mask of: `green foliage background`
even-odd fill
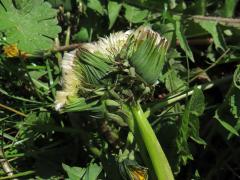
[[[128,135],[128,128],[116,121],[92,122],[82,114],[80,119],[75,113],[65,114],[60,114],[54,110],[53,105],[57,89],[61,89],[61,63],[63,52],[78,47],[76,43],[91,42],[110,33],[122,30],[135,29],[141,25],[147,25],[168,39],[170,46],[168,51],[166,65],[155,91],[154,101],[145,103],[150,107],[150,122],[168,158],[176,179],[239,179],[239,165],[240,97],[240,69],[239,65],[240,55],[240,22],[238,9],[240,5],[238,0],[232,0],[160,1],[156,0],[118,1],[83,0],[20,0],[16,1],[8,0],[0,0],[0,118],[1,148],[0,159],[7,159],[11,165],[14,176],[24,179],[61,179],[65,177],[72,179],[121,179],[119,167],[123,159],[129,159],[138,162],[139,166],[145,166],[139,155],[139,150]],[[18,48],[25,56],[9,58],[4,53],[4,46],[16,44]],[[0,179],[9,179],[4,169],[0,169]]]

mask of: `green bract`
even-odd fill
[[[16,8],[11,0],[0,0],[0,33],[3,33],[6,37],[6,42],[9,44],[16,44],[19,49],[25,52],[30,53],[35,53],[40,51],[47,50],[53,47],[53,39],[56,38],[61,29],[57,24],[58,23],[56,17],[57,11],[51,8],[50,4],[41,0],[31,0],[25,1],[19,5],[16,2]]]
[[[133,39],[134,42],[132,42],[134,51],[129,58],[129,60],[132,65],[136,70],[137,73],[149,84],[153,84],[157,81],[159,77],[162,72],[162,70],[164,63],[166,53],[168,44],[166,39],[162,37],[157,33],[148,28],[140,28],[135,32],[135,36]]]

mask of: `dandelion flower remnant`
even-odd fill
[[[101,38],[96,42],[88,43],[83,44],[79,49],[64,54],[62,65],[63,76],[62,79],[63,87],[62,91],[58,91],[56,97],[55,106],[56,110],[60,110],[66,104],[70,104],[71,100],[79,97],[89,96],[90,91],[94,90],[101,87],[107,88],[106,87],[110,82],[114,83],[114,78],[118,77],[120,76],[111,76],[113,79],[109,79],[109,75],[117,72],[124,76],[124,72],[126,77],[121,76],[121,80],[126,80],[128,73],[133,69],[137,76],[134,80],[139,81],[138,85],[142,83],[147,86],[156,83],[161,73],[163,66],[168,44],[166,39],[162,37],[156,32],[154,32],[151,28],[142,26],[135,30],[129,30],[125,32],[117,32],[109,35],[109,37]]]
[[[78,94],[82,92],[87,91],[86,86],[92,81],[96,81],[101,79],[101,77],[95,79],[88,79],[91,77],[87,77],[86,70],[92,70],[92,73],[99,71],[99,73],[94,76],[100,75],[108,72],[109,64],[113,64],[115,56],[120,53],[121,50],[129,36],[132,32],[131,30],[124,32],[119,32],[112,34],[108,37],[104,38],[100,38],[99,41],[91,43],[86,43],[82,45],[79,49],[72,51],[68,53],[65,53],[62,62],[62,69],[63,73],[62,78],[62,82],[63,90],[57,92],[55,104],[55,109],[60,110],[68,101],[68,100],[78,96]],[[85,61],[90,60],[89,63]],[[85,73],[83,72],[85,67]]]
[[[140,104],[147,100],[151,100],[154,93],[155,86],[162,73],[162,70],[165,63],[165,57],[168,47],[167,40],[148,27],[140,27],[134,31],[118,32],[110,35],[109,37],[101,38],[96,42],[83,44],[81,47],[71,52],[64,54],[62,63],[63,75],[62,77],[63,89],[57,92],[55,103],[56,110],[63,112],[75,112],[86,111],[94,113],[89,118],[94,118],[114,121],[119,124],[127,124],[130,130],[135,136],[138,145],[146,147],[150,159],[153,164],[148,166],[155,174],[159,180],[174,180],[173,175],[166,157],[151,126],[148,121],[145,113]],[[143,178],[139,171],[132,171],[131,176],[134,177]],[[143,160],[146,159],[144,150],[139,149]],[[147,160],[144,164],[149,164]],[[140,127],[136,129],[133,127]]]

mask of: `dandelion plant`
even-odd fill
[[[62,61],[62,69],[63,75],[62,79],[63,85],[63,89],[57,92],[55,103],[56,110],[63,112],[73,112],[84,111],[93,112],[104,119],[103,110],[110,114],[109,118],[115,118],[123,121],[128,124],[129,129],[133,134],[138,145],[143,159],[150,159],[150,164],[145,162],[149,169],[155,173],[158,180],[174,180],[172,172],[167,159],[148,120],[147,112],[144,112],[142,106],[146,101],[150,101],[154,93],[154,88],[157,83],[162,73],[168,46],[167,40],[156,32],[154,32],[151,28],[142,26],[135,30],[131,30],[124,32],[119,32],[112,34],[108,37],[99,39],[97,42],[83,44],[80,48],[65,54]],[[113,105],[116,108],[102,108]],[[145,157],[147,152],[149,157]],[[91,116],[92,119],[97,116]]]

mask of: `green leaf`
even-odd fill
[[[102,167],[97,165],[97,164],[92,163],[94,164],[90,164],[87,168],[75,167],[71,167],[65,164],[62,164],[63,168],[66,172],[67,173],[70,180],[81,180],[79,179],[86,180],[97,180],[97,178],[101,172],[102,171]]]
[[[200,137],[199,132],[200,125],[199,124],[199,118],[196,116],[193,115],[190,117],[189,128],[190,126],[189,130],[190,138],[197,143],[201,145],[207,146],[206,145],[208,144]]]
[[[100,1],[98,0],[88,0],[87,7],[88,7],[93,10],[97,12],[102,15],[104,14],[104,9]]]
[[[56,38],[61,29],[57,24],[58,23],[56,17],[57,11],[51,8],[50,4],[41,0],[29,0],[24,2],[17,10],[13,5],[12,1],[8,0],[1,0],[0,7],[0,31],[6,35],[6,42],[10,44],[17,44],[17,47],[21,50],[28,53],[35,53],[41,51],[47,50],[53,47],[53,39]]]
[[[89,33],[87,28],[85,27],[81,27],[78,33],[76,33],[73,37],[73,39],[81,42],[85,42],[89,40]]]
[[[186,108],[182,117],[182,119],[179,126],[179,132],[176,141],[180,156],[179,158],[180,164],[186,164],[188,159],[192,160],[193,158],[190,152],[188,145],[188,138],[191,137],[197,142],[204,145],[204,141],[198,136],[199,134],[198,129],[199,131],[198,124],[198,116],[200,116],[203,112],[205,107],[204,102],[204,96],[201,90],[196,87],[195,87],[191,98]]]
[[[220,123],[220,124],[230,132],[233,134],[236,134],[234,135],[239,136],[239,134],[235,128],[231,125],[225,121],[221,120],[218,115],[216,112],[215,117]]]
[[[231,134],[229,134],[228,138],[230,138],[233,134],[235,135],[239,135],[238,131],[240,130],[240,125],[239,127],[240,121],[240,95],[239,82],[240,66],[238,66],[235,71],[234,73],[232,85],[231,86],[227,93],[227,94],[223,102],[220,107],[216,110],[215,114],[215,118],[219,121],[224,128],[228,130]]]
[[[85,174],[86,170],[85,168],[75,167],[71,167],[65,164],[62,164],[63,169],[65,170],[68,175],[69,179],[72,180],[80,180],[83,176]]]
[[[109,25],[109,29],[111,29],[115,22],[118,16],[122,6],[123,5],[113,1],[109,1],[108,4],[108,9]]]
[[[181,91],[186,89],[186,85],[184,81],[179,78],[177,72],[175,70],[171,69],[164,75],[165,77],[165,85],[168,91],[171,92]]]
[[[97,180],[97,178],[101,172],[102,171],[102,167],[97,165],[98,164],[91,164],[87,167],[86,171],[85,176],[84,174],[83,180]]]
[[[140,9],[130,5],[124,4],[125,11],[125,15],[124,15],[127,20],[132,23],[138,23],[145,22],[145,20],[149,14],[149,11],[147,10],[142,10]]]
[[[194,92],[191,98],[189,103],[189,107],[190,113],[195,115],[198,116],[202,115],[204,111],[205,108],[204,97],[202,90],[196,87],[194,88]]]
[[[182,22],[180,20],[176,20],[175,26],[177,39],[179,40],[180,47],[184,50],[188,58],[189,57],[193,62],[195,61],[191,50],[188,44],[185,36],[183,32]]]
[[[219,48],[224,49],[223,47],[224,45],[224,41],[222,37],[221,36],[220,32],[219,32],[217,24],[219,24],[215,21],[206,21],[202,20],[204,21],[199,21],[199,25],[205,30],[211,34],[213,38],[215,46],[217,47],[215,48]]]
[[[54,8],[59,8],[59,6],[63,6],[64,7],[64,11],[71,11],[72,9],[72,1],[66,0],[48,0],[49,4],[50,2]]]

